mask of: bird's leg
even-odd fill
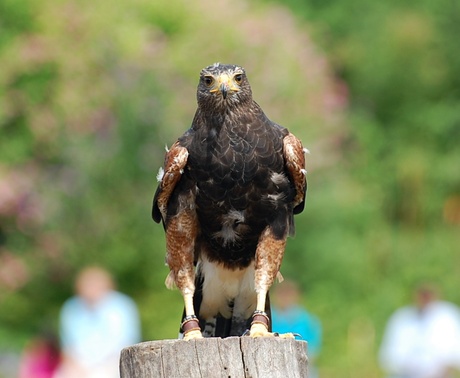
[[[268,331],[270,319],[265,312],[266,300],[268,291],[273,283],[278,273],[284,253],[286,242],[286,237],[280,238],[275,237],[270,227],[267,227],[261,235],[256,251],[255,262],[255,288],[257,295],[256,309],[254,313],[249,335],[252,337],[257,337],[276,336]],[[280,337],[293,337],[290,333]]]
[[[181,328],[184,334],[184,340],[189,340],[203,337],[200,328],[198,319],[195,314],[193,303],[193,294],[187,291],[185,294],[183,291],[183,295],[185,307],[185,313],[186,315],[182,321]]]
[[[180,290],[184,300],[185,310],[185,315],[181,327],[184,333],[184,340],[188,340],[198,338],[202,338],[198,319],[195,314],[193,303],[193,297],[195,289],[194,246],[194,242],[196,238],[196,213],[190,210],[184,211],[169,220],[166,231],[167,261],[170,269],[170,273],[166,281],[167,286],[171,287],[173,282]]]

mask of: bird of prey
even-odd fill
[[[183,297],[185,306],[181,327],[184,340],[214,336],[223,337],[246,334],[253,337],[272,336],[271,330],[268,291],[278,275],[288,235],[294,234],[293,215],[303,212],[306,192],[305,150],[299,140],[285,128],[271,121],[252,97],[252,91],[244,69],[240,66],[216,63],[203,69],[200,74],[197,95],[198,106],[191,126],[167,151],[164,165],[157,177],[159,183],[153,202],[152,217],[158,223],[163,222],[166,238],[166,262],[170,270],[166,283],[167,287],[177,286]]]

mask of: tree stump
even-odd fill
[[[121,378],[283,378],[307,378],[307,352],[306,342],[292,339],[270,338],[230,337],[225,339],[217,338],[208,338],[188,341],[178,340],[164,340],[144,342],[122,349],[120,363]]]

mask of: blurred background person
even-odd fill
[[[309,378],[317,378],[318,374],[315,363],[320,351],[322,340],[322,328],[320,320],[315,316],[306,310],[300,303],[301,293],[297,284],[292,281],[286,280],[276,286],[273,292],[272,321],[272,326],[273,332],[284,333],[294,333],[299,335],[304,340],[308,342],[308,362]]]
[[[45,333],[42,335],[38,336],[30,341],[25,348],[22,355],[19,368],[19,378],[53,378],[56,372],[60,362],[60,352],[58,340],[53,334]]]
[[[78,274],[75,285],[76,295],[65,302],[61,311],[60,320],[63,360],[57,375],[58,378],[114,378],[119,377],[118,366],[121,349],[140,341],[140,325],[137,307],[132,299],[125,295],[114,290],[114,283],[110,274],[104,269],[97,267],[89,267],[84,269]]]
[[[415,289],[415,305],[407,306],[397,310],[390,318],[386,327],[379,355],[382,368],[388,373],[388,377],[395,378],[449,378],[454,376],[455,371],[459,372],[460,366],[460,310],[456,305],[438,299],[437,292],[432,286],[424,284]]]

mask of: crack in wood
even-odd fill
[[[238,337],[232,337],[224,339],[214,338],[187,341],[181,340],[163,340],[140,343],[124,349],[121,353],[120,362],[120,372],[121,378],[184,378],[206,378],[210,377],[229,378],[305,378],[307,374],[306,342],[291,339]]]

